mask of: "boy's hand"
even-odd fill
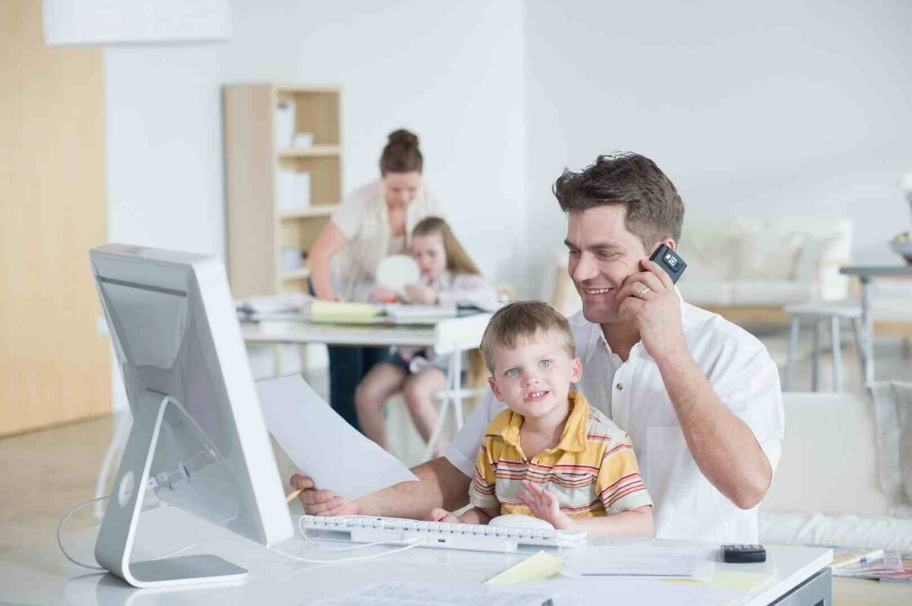
[[[456,523],[461,522],[459,518],[445,509],[439,508],[433,508],[427,517],[427,521],[438,522],[443,522]]]
[[[520,501],[529,508],[534,516],[550,523],[557,529],[568,529],[572,524],[570,518],[560,510],[557,498],[550,492],[539,485],[524,479],[521,483],[527,492],[519,492],[517,495]]]
[[[404,295],[407,301],[416,304],[433,305],[437,303],[437,291],[432,287],[426,286],[419,284],[407,284],[404,288]]]

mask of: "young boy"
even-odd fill
[[[565,318],[544,302],[515,302],[495,312],[484,334],[480,348],[491,376],[488,382],[495,396],[508,407],[489,424],[476,463],[476,472],[470,488],[470,501],[475,507],[459,517],[436,507],[428,518],[434,521],[486,524],[494,517],[505,514],[526,514],[545,520],[557,529],[583,530],[595,534],[653,536],[652,501],[639,474],[637,461],[628,435],[600,412],[590,407],[584,395],[569,388],[581,379],[582,365],[576,354],[572,332]]]

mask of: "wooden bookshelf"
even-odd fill
[[[290,291],[306,291],[309,272],[305,262],[299,270],[281,270],[280,261],[282,249],[294,249],[306,254],[322,230],[342,195],[341,89],[329,87],[304,87],[270,84],[226,85],[223,90],[224,105],[228,259],[228,270],[233,296],[237,298],[266,295]],[[300,208],[281,208],[278,191],[281,171],[310,174],[309,206]],[[311,133],[313,143],[307,147],[293,148],[287,139],[279,141],[277,133],[278,107],[293,103],[293,133]]]

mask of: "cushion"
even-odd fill
[[[873,405],[867,397],[850,393],[784,392],[783,402],[786,424],[781,456],[769,491],[760,506],[761,511],[837,514],[881,515],[889,511],[889,501],[882,491],[875,471],[879,463]]]
[[[893,381],[877,383],[872,387],[879,452],[879,474],[881,486],[890,501],[892,513],[912,514],[912,383]]]
[[[745,218],[738,221],[735,228],[738,260],[738,275],[733,276],[737,279],[751,279],[793,280],[796,275],[798,261],[806,236],[803,231],[789,228],[787,224],[780,220],[749,219]]]

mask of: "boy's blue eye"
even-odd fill
[[[518,369],[514,368],[506,371],[505,374],[507,376],[515,376],[519,373]]]
[[[551,360],[543,360],[539,363],[541,368],[546,368],[550,366],[551,366],[552,362]]]

